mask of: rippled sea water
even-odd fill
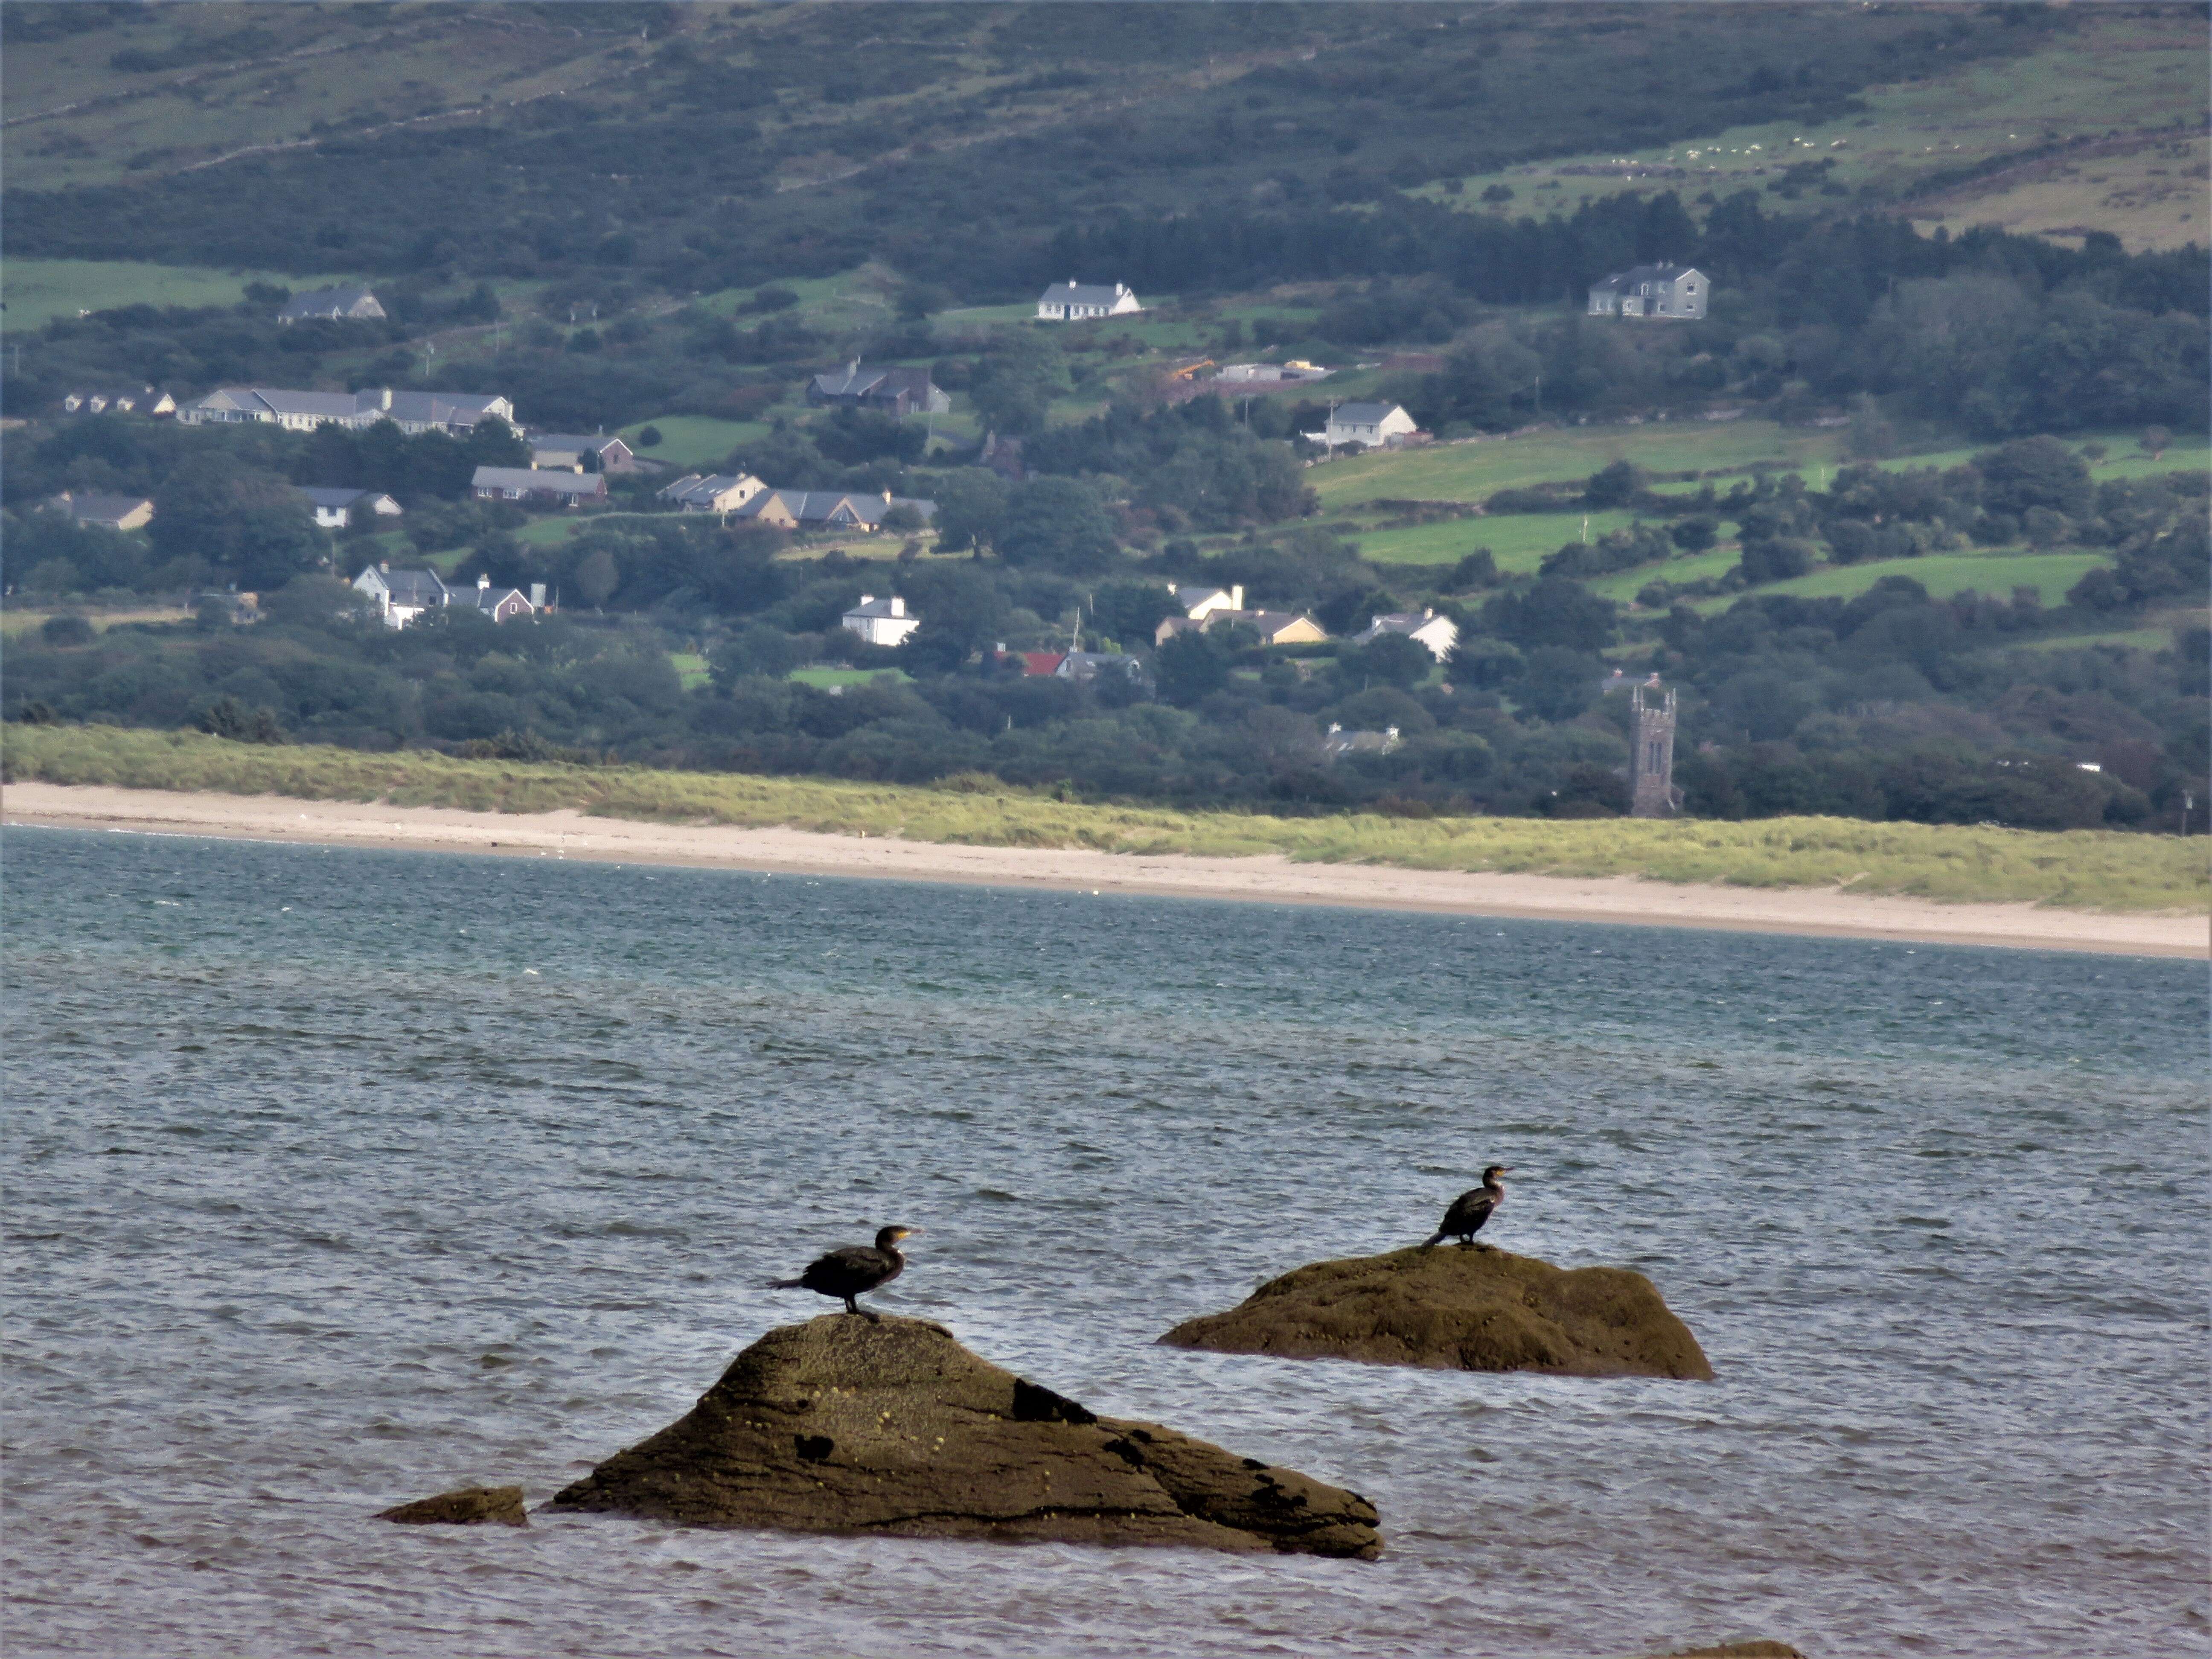
[[[2206,981],[2201,963],[10,830],[6,838],[6,1651],[24,1656],[1612,1655],[1761,1634],[1833,1655],[2176,1655],[2208,1643]],[[616,1518],[538,1518],[532,1530],[392,1528],[374,1510],[459,1483],[520,1481],[532,1502],[684,1411],[746,1342],[827,1304],[757,1282],[893,1219],[927,1229],[884,1309],[943,1320],[976,1351],[1106,1413],[1150,1418],[1361,1491],[1381,1507],[1389,1552],[1378,1563],[683,1531]],[[1626,1263],[1651,1275],[1717,1368],[1714,1384],[1443,1374],[1177,1352],[1151,1339],[1299,1262],[1413,1243],[1491,1160],[1516,1168],[1496,1242],[1565,1264]]]

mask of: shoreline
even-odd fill
[[[531,814],[21,781],[0,790],[0,823],[322,845],[747,870],[781,874],[909,880],[1223,901],[1382,908],[1498,917],[2163,957],[2212,957],[2212,921],[2201,915],[2112,914],[2006,903],[1952,903],[1818,888],[1763,889],[1666,884],[1632,877],[1580,878],[1425,870],[1375,865],[1297,863],[1278,855],[1217,857],[936,843],[793,830],[674,823],[589,816],[570,810]]]

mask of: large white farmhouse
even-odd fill
[[[1401,405],[1382,403],[1357,402],[1340,404],[1331,412],[1323,437],[1328,448],[1392,447],[1419,430],[1416,422]]]
[[[1144,309],[1132,289],[1119,282],[1110,287],[1101,284],[1082,284],[1072,278],[1065,283],[1049,286],[1040,297],[1036,315],[1042,320],[1073,320],[1139,313]]]
[[[872,645],[896,647],[919,626],[920,619],[908,611],[902,596],[881,599],[863,593],[857,606],[842,614],[842,625]]]
[[[1589,287],[1587,314],[1698,320],[1706,316],[1711,282],[1694,268],[1668,264],[1644,264],[1612,275]]]

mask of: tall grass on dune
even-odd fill
[[[0,742],[0,779],[526,813],[561,810],[636,820],[896,836],[920,842],[1030,848],[1077,848],[1131,854],[1280,855],[1295,861],[1376,864],[1417,869],[1595,877],[1627,875],[1669,883],[1843,889],[1959,902],[2013,901],[2080,908],[2201,913],[2212,909],[2206,841],[2105,832],[2059,833],[1804,817],[1748,822],[1462,818],[1406,820],[1361,813],[1306,818],[1067,802],[972,775],[923,788],[826,780],[459,759],[422,750],[377,755],[333,747],[246,745],[199,734],[91,726],[9,726]]]

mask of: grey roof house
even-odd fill
[[[351,586],[377,601],[381,619],[388,627],[399,629],[427,611],[450,607],[474,611],[496,623],[533,611],[543,603],[543,585],[533,585],[532,596],[527,599],[516,588],[494,588],[488,576],[480,575],[474,588],[449,585],[430,568],[393,570],[387,562],[365,568]]]
[[[410,434],[434,430],[464,435],[482,421],[495,416],[510,426],[516,424],[512,402],[501,395],[395,390],[388,387],[349,392],[333,392],[227,386],[180,408],[177,418],[185,424],[217,424],[264,422],[305,432],[327,422],[349,429],[364,429],[380,420],[390,420]]]
[[[1588,314],[1697,320],[1706,316],[1711,282],[1695,268],[1672,264],[1640,264],[1592,284],[1589,290]]]
[[[433,568],[392,569],[387,562],[365,568],[351,586],[377,601],[380,618],[389,628],[400,629],[424,611],[447,605],[453,591]]]
[[[1103,316],[1132,314],[1144,310],[1133,292],[1120,282],[1111,285],[1079,283],[1072,278],[1063,284],[1055,284],[1044,290],[1038,302],[1036,318],[1045,320],[1080,320]]]
[[[596,470],[602,472],[619,472],[635,470],[634,453],[620,436],[547,434],[532,436],[529,441],[533,469],[585,471],[587,459],[596,463]]]
[[[478,465],[471,478],[471,495],[475,499],[540,502],[565,507],[605,501],[608,492],[605,475],[559,470]]]
[[[841,370],[812,377],[805,393],[809,404],[865,408],[902,416],[915,413],[946,413],[951,408],[950,396],[934,386],[927,369],[896,367],[866,367],[855,359]]]
[[[823,526],[873,531],[896,509],[908,508],[925,525],[934,517],[935,502],[926,498],[903,498],[861,491],[766,489],[740,505],[737,515],[788,529]]]
[[[387,315],[374,295],[364,287],[331,287],[299,295],[285,303],[276,314],[277,322],[286,325],[308,319],[382,320]]]
[[[155,514],[151,499],[140,495],[73,490],[62,492],[49,501],[49,506],[69,515],[76,523],[119,531],[144,527]]]
[[[118,414],[139,413],[149,416],[173,415],[177,406],[172,395],[149,385],[141,388],[100,389],[74,389],[65,393],[61,403],[65,413],[94,415],[110,412]]]
[[[683,511],[726,513],[737,511],[766,490],[767,485],[750,474],[710,475],[687,474],[655,492]]]
[[[1444,659],[1455,647],[1458,641],[1458,626],[1449,617],[1438,616],[1431,607],[1419,613],[1393,613],[1372,615],[1370,627],[1354,639],[1353,644],[1364,644],[1388,634],[1408,637],[1429,650],[1438,661]]]

